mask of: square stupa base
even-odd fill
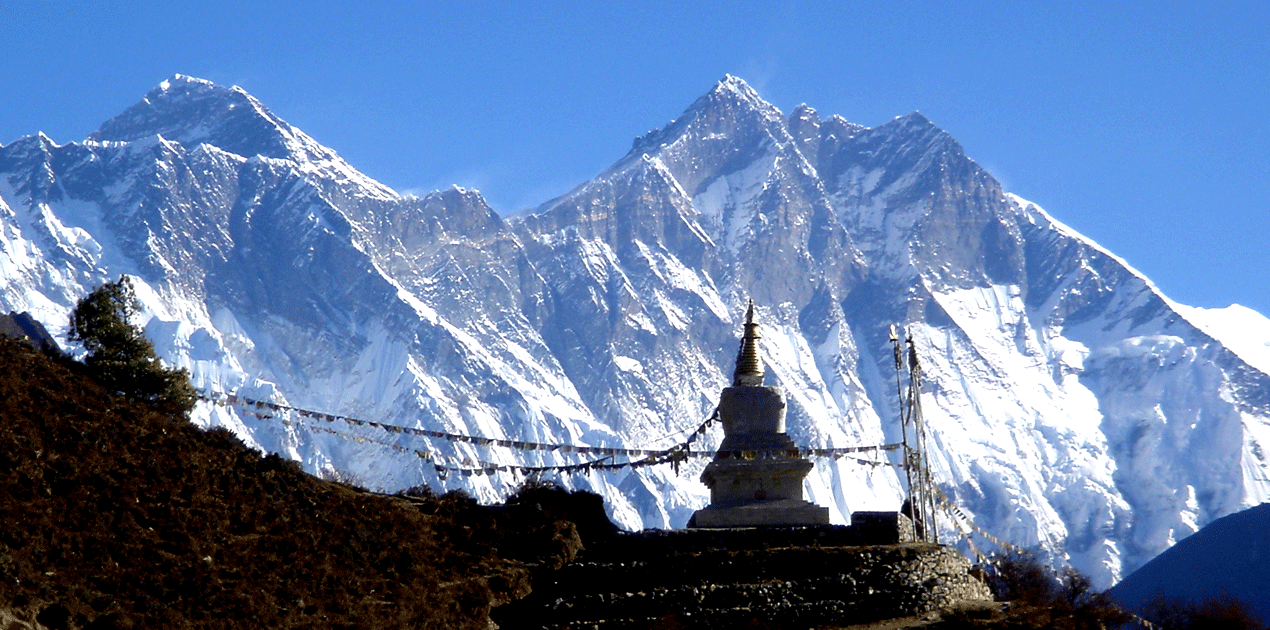
[[[742,505],[727,507],[719,507],[711,506],[695,512],[688,524],[687,528],[730,528],[745,527],[829,525],[829,509],[806,501],[786,500],[760,501]]]

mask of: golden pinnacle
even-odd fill
[[[754,320],[754,305],[751,299],[747,310],[745,328],[740,349],[738,353],[734,375],[733,386],[761,386],[764,378],[764,370],[759,354],[759,343],[761,336],[758,330],[758,325]]]

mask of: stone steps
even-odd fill
[[[855,580],[888,579],[884,576],[876,577],[875,573],[892,571],[892,563],[912,561],[922,550],[901,549],[887,554],[870,554],[847,548],[786,548],[757,551],[695,553],[624,562],[586,562],[567,565],[541,578],[542,586],[555,592],[584,593],[601,584],[605,592],[636,591],[671,580],[685,584],[758,584],[795,579],[800,582],[819,577],[837,579],[845,575]]]
[[[646,592],[601,594],[556,600],[550,611],[536,615],[534,622],[519,626],[512,624],[503,627],[564,628],[592,627],[609,628],[631,627],[648,628],[662,621],[676,620],[690,627],[725,627],[752,622],[813,626],[842,623],[844,619],[861,622],[904,615],[923,598],[917,593],[910,593],[905,599],[892,594],[893,605],[878,607],[867,592],[853,599],[838,599],[844,592],[834,584],[813,584],[793,582],[762,584],[736,584],[652,589]]]
[[[573,621],[561,624],[535,625],[529,627],[553,630],[645,630],[652,628],[685,628],[711,630],[775,627],[784,628],[813,628],[832,624],[850,616],[850,606],[843,602],[818,602],[771,606],[669,612],[664,615],[627,618],[612,618],[590,621]]]

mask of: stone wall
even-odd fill
[[[643,628],[679,624],[692,628],[730,628],[756,622],[782,627],[808,627],[861,623],[915,614],[950,606],[958,601],[992,601],[987,586],[970,574],[971,563],[952,548],[913,542],[879,545],[850,545],[851,527],[654,531],[620,535],[608,544],[587,550],[563,568],[536,572],[529,597],[495,610],[493,617],[502,628]]]

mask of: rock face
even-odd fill
[[[376,422],[376,426],[313,426],[309,414],[267,418],[211,405],[195,412],[198,423],[228,426],[253,445],[300,460],[308,470],[391,490],[423,483],[495,500],[526,477],[481,466],[577,464],[582,458],[561,449],[532,450],[414,438],[375,427],[385,424],[535,443],[659,449],[672,447],[709,415],[729,377],[737,314],[752,296],[768,331],[762,353],[769,383],[785,392],[789,437],[802,448],[870,446],[900,441],[888,330],[896,322],[914,335],[925,371],[924,406],[936,482],[978,525],[1002,538],[1067,559],[1104,587],[1209,521],[1270,499],[1270,380],[1119,259],[1005,190],[945,132],[915,113],[869,129],[801,106],[786,116],[739,79],[727,77],[666,126],[636,140],[629,153],[592,180],[522,216],[499,217],[474,190],[453,189],[407,199],[372,180],[241,90],[176,76],[82,142],[59,144],[40,134],[0,147],[0,311],[29,312],[61,340],[74,301],[104,281],[132,274],[145,310],[147,334],[164,360],[191,370],[196,386]],[[709,500],[698,478],[708,459],[690,459],[682,465],[563,476],[564,484],[603,494],[615,521],[630,529],[680,526]],[[854,511],[896,511],[902,484],[881,454],[816,459],[802,492],[840,524]],[[441,477],[435,464],[483,473]],[[710,432],[694,448],[716,448],[721,436]]]
[[[828,509],[803,500],[803,482],[814,465],[800,456],[797,446],[785,432],[785,400],[780,388],[763,386],[763,371],[759,351],[760,338],[752,301],[747,312],[744,334],[739,352],[732,386],[723,390],[718,408],[724,435],[718,454],[701,475],[702,482],[711,490],[711,504],[694,513],[687,527],[728,527],[829,525]]]

